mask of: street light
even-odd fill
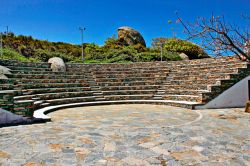
[[[84,64],[84,54],[83,41],[83,31],[87,30],[85,29],[87,28],[83,28],[79,27],[79,29],[81,33],[81,38],[82,52],[82,58]]]
[[[2,59],[3,56],[3,45],[2,36],[2,32],[0,32],[0,52],[1,50],[0,55]]]

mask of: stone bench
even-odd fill
[[[94,96],[92,91],[83,91],[81,92],[65,92],[51,93],[35,94],[31,95],[15,96],[14,99],[17,100],[30,100],[34,98],[38,98],[38,100],[44,100],[55,99],[64,98],[79,97],[90,96]]]
[[[23,79],[63,79],[61,78],[66,79],[84,79],[87,77],[84,75],[68,75],[64,74],[66,75],[52,74],[8,74],[6,75],[8,78]]]
[[[89,84],[84,82],[85,83],[41,83],[37,84],[39,83],[35,84],[20,84],[14,85],[14,88],[17,89],[30,89],[45,88],[57,88],[72,87],[84,87],[89,86]]]
[[[67,92],[76,92],[89,91],[92,89],[89,87],[63,87],[61,88],[48,88],[32,89],[27,89],[21,90],[21,94],[20,92],[21,95],[26,95],[26,94],[30,95],[35,94],[48,93],[52,93]]]
[[[81,79],[12,79],[14,80],[14,84],[34,84],[49,83],[79,83],[83,84],[86,83],[87,85],[87,80]]]
[[[107,91],[122,90],[143,90],[152,89],[156,89],[160,87],[160,85],[145,85],[135,86],[129,85],[131,86],[127,86],[123,85],[125,86],[101,86],[101,90],[103,91]]]
[[[155,94],[156,90],[157,89],[149,89],[145,90],[120,90],[106,91],[102,91],[102,92],[104,96],[111,95],[128,95],[143,94]]]
[[[102,82],[127,82],[142,81],[150,81],[154,80],[155,81],[161,81],[166,79],[166,76],[160,76],[162,77],[158,76],[160,77],[130,77],[114,78],[96,78],[95,80],[97,83]]]
[[[150,81],[139,81],[123,82],[98,82],[98,85],[103,87],[108,86],[134,86],[149,85],[159,85],[163,82],[159,81],[156,81],[152,80]]]
[[[163,95],[163,99],[166,100],[170,100],[181,101],[185,101],[198,102],[202,102],[202,96],[200,95],[180,95],[174,94],[176,95],[167,94],[165,95]]]

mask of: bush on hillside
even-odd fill
[[[33,62],[39,62],[40,60],[35,58],[31,58],[31,57],[28,58],[13,50],[9,49],[3,49],[3,56],[1,57],[0,58],[4,60],[16,60],[20,61]]]
[[[137,58],[138,60],[139,58],[139,61],[145,62],[156,61],[160,61],[161,59],[161,53],[157,52],[144,52],[136,54]],[[163,61],[172,60],[172,61],[181,60],[180,56],[179,55],[175,53],[165,52],[164,54],[163,52],[162,59]]]
[[[63,59],[65,61],[63,62],[67,62],[74,61],[76,58],[74,56],[65,54],[65,53],[56,52],[52,52],[48,50],[37,49],[35,52],[34,56],[37,60],[38,59],[43,62],[47,62],[50,58],[55,57],[59,57]]]
[[[178,39],[172,38],[165,41],[164,49],[168,51],[180,53],[184,53],[189,56],[189,59],[205,58],[209,57],[204,51],[204,50],[197,45],[194,44],[190,42]]]

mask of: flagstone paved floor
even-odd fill
[[[43,165],[65,165],[69,166],[80,165],[162,165],[204,165],[208,166],[227,165],[237,166],[238,165],[250,165],[250,114],[244,113],[243,109],[233,109],[201,110],[193,111],[181,108],[158,105],[130,105],[97,106],[66,109],[54,112],[49,115],[53,118],[53,122],[48,123],[4,128],[0,128],[0,166],[7,166],[24,165],[28,166]]]

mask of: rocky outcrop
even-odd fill
[[[0,65],[0,79],[8,79],[8,77],[4,75],[7,74],[11,74],[10,69]]]
[[[52,57],[54,58],[50,58],[48,61],[48,63],[52,64],[51,65],[51,68],[53,72],[66,72],[66,66],[63,60],[64,59],[62,59],[58,57]]]
[[[124,26],[126,27],[122,27],[118,28],[118,38],[119,42],[123,44],[123,45],[132,46],[139,44],[141,44],[141,45],[146,47],[146,44],[144,39],[140,33],[132,28],[128,27]]]

